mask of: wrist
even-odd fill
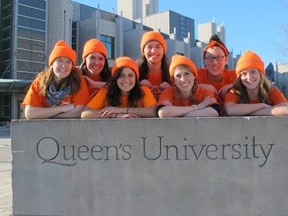
[[[198,110],[198,109],[197,105],[193,105],[191,106],[193,110],[194,111]]]

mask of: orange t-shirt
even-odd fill
[[[97,93],[98,93],[101,88],[92,88],[88,87],[89,93],[89,96],[91,100]],[[102,82],[102,81],[101,77],[96,77],[98,78],[92,77],[94,78],[88,77],[90,78],[94,81],[98,82]],[[85,80],[87,84],[87,86],[89,85],[88,84],[86,80]]]
[[[215,82],[210,79],[208,74],[208,70],[205,68],[201,68],[197,70],[198,72],[198,79],[197,77],[198,84],[209,84],[215,87],[217,90],[218,91],[223,87],[228,84],[233,84],[236,79],[237,78],[236,73],[234,70],[230,70],[224,69],[223,78],[221,82]]]
[[[106,98],[107,92],[108,92],[108,88],[102,88],[99,92],[87,105],[89,108],[98,110],[106,107],[110,105],[107,104]],[[146,86],[141,86],[142,92],[143,90],[144,95],[142,99],[141,103],[139,103],[139,107],[149,107],[153,105],[156,105],[157,103],[154,97],[149,88],[145,87]],[[128,107],[128,96],[124,95],[122,95],[120,101],[121,101],[121,105],[118,107]]]
[[[158,87],[162,82],[162,74],[161,72],[159,73],[148,73],[147,78],[148,82],[149,81],[154,85]]]
[[[40,90],[39,88],[41,76],[38,76],[32,83],[25,97],[23,102],[23,106],[30,105],[34,107],[52,107],[47,103],[46,98],[44,95],[40,94]],[[89,99],[88,88],[83,76],[81,76],[81,83],[79,91],[75,93],[69,95],[65,98],[63,100],[60,105],[63,104],[68,104],[73,103],[75,106],[80,105],[86,105],[89,101]]]
[[[276,105],[282,102],[287,102],[286,98],[285,97],[282,92],[278,89],[272,86],[269,91],[268,94],[268,99],[270,102],[272,106]],[[237,104],[238,104],[240,100],[239,95],[237,95],[229,91],[226,95],[225,97],[224,104],[229,103],[227,102],[231,102]],[[249,104],[252,104],[261,103],[259,99],[255,100],[249,100]]]
[[[196,88],[196,94],[195,92],[196,100],[194,101],[189,100],[191,99],[185,99],[179,95],[178,97],[175,95],[179,94],[175,86],[174,86],[164,90],[161,94],[160,98],[158,102],[158,106],[163,104],[163,103],[164,100],[168,100],[173,106],[187,106],[196,105],[202,102],[206,97],[210,96],[211,98],[215,98],[214,94],[210,91],[206,89],[199,87]],[[213,104],[209,104],[210,107]]]

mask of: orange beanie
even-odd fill
[[[155,31],[148,31],[150,32],[146,32],[142,37],[141,43],[140,46],[141,52],[143,53],[145,45],[150,41],[158,41],[162,46],[165,54],[167,50],[167,47],[164,37],[159,33]]]
[[[240,72],[247,69],[252,68],[258,69],[260,71],[264,74],[265,74],[264,63],[260,57],[255,53],[249,50],[245,52],[239,59],[236,66],[236,75],[239,76]]]
[[[128,57],[120,57],[116,59],[113,67],[112,68],[112,76],[114,76],[115,72],[120,68],[124,67],[128,67],[132,69],[135,73],[137,77],[138,80],[139,76],[139,70],[137,65],[134,60]]]
[[[91,39],[87,41],[84,46],[82,55],[82,59],[85,59],[89,54],[94,53],[100,53],[104,55],[107,60],[108,56],[107,51],[105,45],[99,40],[95,39]]]
[[[75,67],[76,63],[76,52],[69,46],[67,44],[64,40],[59,40],[55,45],[49,57],[49,66],[53,66],[52,65],[56,58],[61,57],[65,57],[70,59],[73,63],[73,68]]]
[[[191,68],[191,69],[194,73],[197,79],[198,76],[197,69],[194,63],[188,58],[184,56],[180,55],[175,55],[173,56],[172,57],[171,63],[169,69],[170,75],[172,78],[174,74],[174,70],[177,66],[182,65],[186,65]]]

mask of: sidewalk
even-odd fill
[[[11,163],[12,159],[11,148],[10,129],[10,125],[0,125],[0,215],[3,216],[8,216],[12,215],[12,194],[11,175],[12,166]]]

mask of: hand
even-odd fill
[[[159,89],[162,91],[165,89],[170,87],[171,85],[170,84],[166,82],[162,82],[159,86]]]
[[[72,111],[75,107],[73,103],[72,104],[68,103],[70,104],[60,104],[62,105],[58,107],[60,107],[62,112],[67,112]]]
[[[98,112],[103,115],[100,116],[106,118],[108,118],[112,116],[110,115],[116,114],[120,114],[121,112],[121,108],[113,107],[106,107],[102,109]]]
[[[153,84],[149,81],[145,79],[140,81],[140,85],[148,87],[150,90],[153,86]]]
[[[87,76],[83,76],[89,88],[93,88],[96,84],[96,81],[95,81],[89,77]]]
[[[207,84],[198,84],[199,87],[210,90],[212,93],[213,91],[213,93],[216,97],[218,95],[218,91],[217,90],[214,86]]]
[[[207,96],[201,103],[197,105],[197,108],[200,109],[206,108],[209,104],[216,103],[217,101],[217,99],[215,98],[213,98],[209,96]]]
[[[231,87],[232,89],[233,84],[228,84],[226,85],[219,90],[218,95],[219,97],[224,98],[227,92]]]

